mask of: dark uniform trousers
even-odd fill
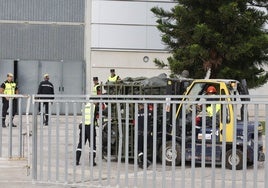
[[[82,124],[80,124],[79,127],[80,131],[79,136],[79,142],[77,147],[76,156],[76,162],[77,166],[79,164],[82,150]],[[92,140],[90,139],[91,133],[91,125],[85,125],[85,135],[84,139],[85,143],[84,143],[85,145],[88,140],[89,145],[89,149],[91,145],[90,141]],[[96,151],[96,130],[94,125],[93,130],[93,150],[89,150],[92,151],[93,151],[93,163],[95,163]],[[89,160],[90,158],[90,152],[89,154]]]
[[[9,106],[9,100],[12,100],[12,121],[14,117],[17,112],[17,100],[15,99],[11,99],[7,100],[4,96],[2,99],[3,104],[2,109],[2,123],[5,124],[6,116],[8,112]]]

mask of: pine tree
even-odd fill
[[[189,70],[191,78],[204,78],[207,70],[211,70],[211,74],[210,78],[227,78],[240,80],[246,78],[249,88],[253,88],[260,87],[268,81],[268,73],[264,70],[264,66],[268,64],[268,38],[267,31],[264,27],[267,22],[267,0],[260,0],[256,1],[250,0],[215,0],[211,1],[205,0],[177,0],[178,4],[170,10],[165,10],[159,7],[155,7],[150,10],[157,16],[157,27],[162,34],[162,40],[172,55],[165,62],[155,59],[156,65],[160,67],[168,66],[173,74],[178,74],[183,70]]]

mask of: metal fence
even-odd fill
[[[27,157],[25,152],[28,150],[29,146],[29,139],[28,141],[29,136],[29,134],[27,138],[27,133],[29,133],[29,121],[26,119],[23,120],[22,108],[22,104],[26,102],[26,108],[28,108],[28,112],[29,112],[30,100],[31,100],[30,96],[20,95],[6,95],[0,94],[0,115],[1,119],[0,124],[0,157],[11,158],[25,158]],[[5,120],[4,120],[2,116],[3,108],[3,98],[8,98],[8,106],[9,106]],[[12,117],[13,109],[14,106],[16,109],[14,118]],[[18,127],[12,127],[13,124],[17,126]],[[6,125],[7,127],[4,126]]]
[[[42,100],[33,95],[32,144],[32,177],[35,182],[50,182],[78,186],[101,187],[214,187],[268,187],[267,159],[265,162],[263,153],[267,156],[266,148],[268,141],[262,134],[267,135],[268,130],[261,127],[266,124],[268,115],[268,107],[267,98],[263,97],[245,96],[254,100],[248,101],[226,101],[228,100],[206,102],[205,100],[197,102],[192,100],[181,101],[182,96],[167,96],[163,97],[157,96],[108,96],[104,98],[88,96],[67,96],[51,100]],[[96,128],[96,141],[97,145],[96,166],[93,165],[93,126],[91,126],[90,144],[82,145],[81,165],[76,165],[76,153],[79,135],[79,123],[85,121],[84,116],[86,103],[99,104],[98,126]],[[211,122],[207,121],[204,113],[197,118],[199,112],[196,112],[197,105],[202,106],[204,111],[207,104],[211,104],[214,112],[219,102],[221,106],[220,121],[215,114],[211,117]],[[38,105],[43,106],[44,102],[49,102],[49,122],[47,127],[43,125],[44,108],[38,113]],[[140,133],[145,138],[149,137],[152,139],[144,139],[143,148],[142,166],[139,161],[138,141]],[[143,104],[144,108],[143,120],[144,128],[142,134],[138,129],[140,121],[139,104]],[[85,141],[84,133],[86,129],[82,127],[82,140]],[[60,114],[60,108],[64,108],[64,114]],[[148,158],[152,163],[146,162]],[[258,113],[264,112],[262,116]],[[201,125],[196,124],[201,121]]]

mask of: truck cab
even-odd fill
[[[195,161],[200,164],[202,160],[202,146],[205,140],[205,163],[212,163],[212,143],[215,139],[216,151],[216,164],[222,164],[222,154],[225,153],[226,167],[232,170],[233,162],[234,161],[236,169],[242,169],[243,165],[243,153],[244,147],[243,140],[247,138],[247,164],[253,164],[254,160],[254,143],[257,140],[258,161],[264,161],[263,145],[262,140],[262,127],[260,123],[254,122],[248,120],[248,114],[244,114],[246,106],[242,101],[249,101],[250,99],[242,96],[244,95],[248,95],[248,90],[244,81],[242,85],[238,80],[224,79],[199,79],[193,81],[191,85],[186,89],[185,96],[179,105],[176,114],[176,129],[176,151],[177,155],[175,156],[181,155],[182,135],[182,130],[184,127],[185,139],[185,161],[191,161],[192,155],[192,146],[195,145]],[[171,165],[172,159],[170,154],[172,149],[170,144],[166,146],[166,162]],[[205,97],[207,89],[212,85],[216,90],[215,95],[210,98],[206,96]],[[209,104],[215,113],[215,114],[209,116],[206,109]],[[236,157],[233,161],[233,142],[236,142]],[[258,139],[254,139],[254,130],[258,130]],[[181,157],[176,157],[176,164],[180,164]],[[217,105],[219,105],[220,110],[217,114],[216,112]],[[195,125],[195,133],[193,134],[193,127]],[[244,127],[246,127],[246,131],[244,131]],[[246,132],[247,136],[243,136]],[[195,136],[195,140],[191,138]],[[168,139],[166,143],[170,143]],[[222,151],[224,147],[226,151]]]

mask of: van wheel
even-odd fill
[[[241,150],[237,149],[236,151],[236,155],[234,156],[232,154],[232,149],[231,149],[227,151],[226,154],[226,168],[228,169],[232,169],[233,156],[234,157],[235,157],[235,169],[237,170],[241,170],[243,166],[243,154]]]
[[[165,157],[166,165],[171,166],[172,164],[172,154],[173,156],[172,148],[172,141],[167,141],[166,144],[165,155],[164,153]],[[180,165],[181,163],[181,147],[179,143],[177,142],[175,142],[175,152],[174,150],[175,158],[175,165]],[[162,156],[163,148],[161,144],[161,146],[158,154],[160,161],[161,163],[162,161]]]

